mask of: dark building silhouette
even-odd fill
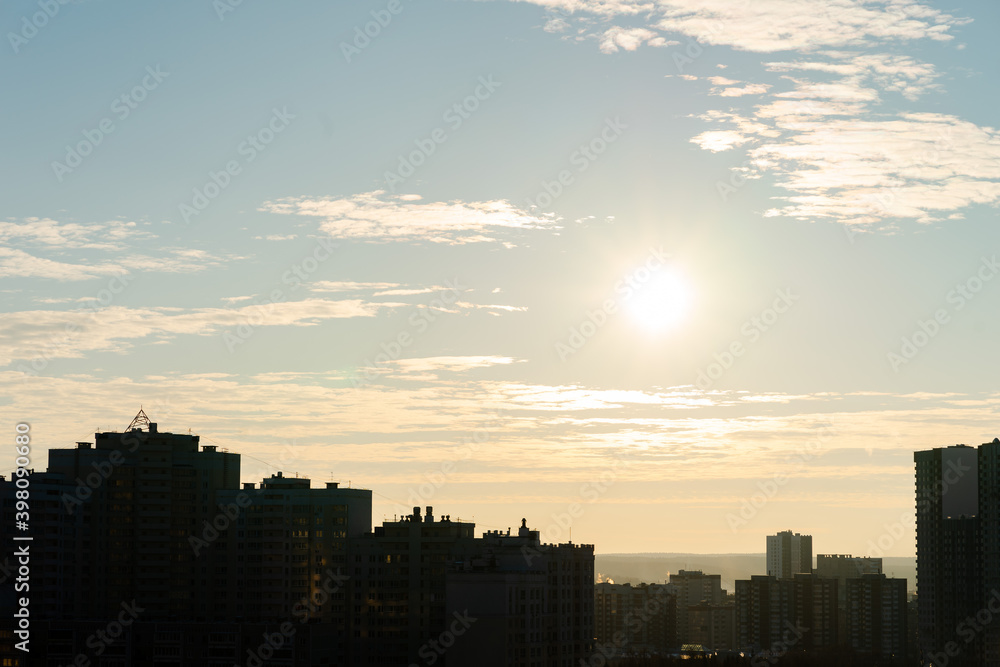
[[[721,574],[705,574],[700,570],[681,570],[670,574],[669,583],[675,586],[677,591],[677,625],[678,641],[679,645],[702,643],[697,641],[691,626],[689,610],[692,606],[706,603],[712,605],[720,605],[725,598],[726,593],[721,587]]]
[[[771,576],[757,575],[748,580],[737,580],[735,602],[737,644],[743,650],[770,655],[782,655],[788,652],[811,651],[835,647],[839,644],[838,621],[838,580],[800,573],[789,579],[781,579]]]
[[[670,584],[641,584],[637,585],[602,582],[594,585],[594,604],[597,651],[606,659],[624,656],[664,655],[680,647],[676,627],[677,604],[677,586]]]
[[[324,488],[312,488],[310,479],[285,477],[278,472],[259,484],[245,483],[241,489],[225,489],[218,493],[220,506],[241,508],[230,529],[221,534],[217,544],[206,547],[215,551],[217,589],[213,591],[212,617],[216,619],[237,619],[251,621],[281,621],[293,616],[299,619],[320,620],[335,624],[343,642],[348,628],[344,624],[348,611],[343,590],[335,573],[347,569],[349,540],[371,532],[371,490],[342,488],[335,482],[327,482]]]
[[[81,595],[80,613],[87,618],[111,617],[117,614],[123,600],[139,600],[146,619],[185,617],[191,620],[207,620],[210,616],[212,571],[208,561],[196,558],[188,539],[220,513],[217,495],[222,489],[239,487],[240,455],[216,451],[214,446],[199,447],[198,435],[159,433],[156,423],[145,422],[146,432],[136,420],[125,433],[96,433],[94,446],[80,442],[75,449],[50,449],[48,472],[61,475],[76,487],[59,495],[66,513],[83,513],[84,529],[77,536],[89,546],[83,546],[90,575],[77,577]]]
[[[961,445],[915,452],[918,621],[918,640],[922,660],[938,666],[1000,665],[1000,440],[995,439],[977,448]]]
[[[710,650],[732,650],[736,648],[735,629],[735,605],[732,601],[716,604],[705,602],[688,606],[688,620],[689,632],[687,644],[701,645]]]
[[[839,611],[839,633],[842,638],[847,638],[847,579],[860,577],[866,574],[882,574],[882,559],[871,557],[856,557],[848,555],[837,555],[819,554],[816,560],[817,564],[814,573],[822,577],[838,579]]]
[[[334,482],[312,489],[310,480],[275,474],[259,483],[240,484],[240,456],[200,444],[198,435],[163,433],[141,412],[125,432],[96,433],[95,443],[51,451],[48,471],[31,473],[31,658],[14,649],[16,622],[8,615],[0,623],[0,664],[7,666],[91,664],[95,667],[137,665],[156,667],[258,665],[289,667],[324,665],[494,664],[543,666],[573,664],[590,656],[593,646],[593,545],[544,545],[524,521],[516,535],[489,532],[476,539],[474,524],[434,518],[431,510],[371,529],[371,490],[341,488]],[[0,476],[0,538],[8,545],[15,532],[15,483]],[[3,586],[3,608],[15,608],[13,589]],[[17,568],[10,557],[1,565],[6,579]]]
[[[889,659],[902,659],[907,654],[907,616],[906,579],[889,578],[881,574],[866,574],[860,577],[853,577],[845,579],[846,595],[846,626],[845,643],[858,653]]]
[[[474,537],[474,524],[454,521],[448,516],[436,518],[431,507],[415,508],[410,516],[376,527],[372,533],[352,542],[348,589],[353,612],[352,653],[361,664],[425,664],[445,659],[461,664],[548,665],[573,664],[589,656],[593,646],[593,545],[542,545],[538,532],[528,528],[524,519],[516,536],[493,531]]]

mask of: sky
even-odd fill
[[[16,0],[0,6],[0,122],[0,424],[30,423],[36,468],[46,467],[45,451],[126,427],[141,406],[162,431],[188,433],[242,455],[244,482],[277,472],[372,489],[375,525],[424,506],[488,529],[517,528],[522,517],[548,541],[594,544],[596,552],[763,552],[766,535],[788,529],[813,535],[814,553],[913,556],[914,451],[1000,437],[998,206],[1000,191],[998,4],[988,0],[380,0],[348,3],[205,0],[153,4],[90,0]]]

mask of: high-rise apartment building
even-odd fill
[[[731,650],[736,649],[735,630],[735,607],[732,602],[717,604],[705,602],[689,606],[687,611],[688,619],[688,639],[687,644],[701,645],[710,651]]]
[[[800,574],[782,580],[772,576],[752,576],[750,580],[736,580],[736,637],[738,646],[743,649],[756,652],[760,651],[783,652],[790,650],[815,650],[833,647],[839,643],[838,620],[838,580],[819,577],[813,574]]]
[[[663,654],[680,646],[676,629],[677,587],[671,584],[641,584],[637,585],[602,582],[594,585],[595,634],[598,653],[607,660],[624,655]]]
[[[865,574],[859,577],[853,577],[845,579],[846,595],[846,632],[844,636],[845,643],[858,653],[891,660],[905,658],[907,643],[907,615],[906,580],[901,578],[889,578],[881,574]]]
[[[594,545],[541,544],[539,532],[528,528],[524,519],[516,535],[488,532],[476,539],[474,524],[454,521],[449,516],[435,517],[432,508],[415,507],[413,513],[395,521],[376,526],[372,534],[350,541],[348,596],[351,621],[351,654],[358,664],[390,665],[445,661],[449,664],[491,664],[533,667],[579,663],[592,655],[594,631]],[[440,633],[455,626],[446,655],[441,650]]]
[[[847,588],[846,580],[868,574],[882,574],[882,558],[856,557],[848,555],[831,555],[819,554],[817,558],[817,564],[814,572],[821,577],[838,579],[839,611],[839,630],[841,637],[847,637],[847,602],[846,598]]]
[[[240,484],[240,456],[200,444],[198,435],[164,433],[141,413],[124,432],[97,433],[95,442],[50,451],[49,471],[28,473],[31,492],[31,665],[93,664],[97,667],[262,664],[277,667],[320,665],[472,664],[547,667],[575,664],[592,656],[594,632],[594,545],[542,544],[537,530],[494,531],[475,538],[475,525],[419,512],[371,530],[371,491],[330,484],[313,489],[309,480],[275,474],[257,483]],[[0,476],[0,540],[9,543],[16,531],[16,483]],[[28,664],[14,647],[16,620],[9,616],[0,622],[0,662],[18,667]],[[10,586],[0,588],[0,601],[15,607]],[[95,630],[112,627],[106,639],[95,639]],[[6,574],[15,562],[1,563]]]
[[[190,620],[206,620],[210,615],[210,585],[214,580],[210,561],[196,556],[188,539],[203,532],[205,522],[211,523],[220,512],[216,495],[220,490],[239,487],[240,455],[218,451],[215,446],[199,447],[199,435],[162,433],[141,412],[125,432],[103,432],[95,434],[95,444],[78,443],[76,448],[49,450],[48,472],[61,476],[74,487],[59,496],[67,515],[83,514],[83,531],[79,536],[83,559],[91,565],[88,576],[80,576],[82,617],[109,618],[118,613],[123,600],[136,599],[147,619],[187,616]]]
[[[713,605],[721,604],[725,597],[725,592],[721,587],[721,574],[706,574],[699,570],[681,570],[676,573],[670,573],[669,582],[677,589],[677,625],[678,641],[679,645],[701,643],[693,641],[689,618],[689,607],[705,603]]]
[[[324,488],[312,488],[310,479],[285,477],[278,472],[257,485],[245,482],[242,489],[226,489],[218,493],[220,506],[240,508],[231,528],[221,533],[215,559],[216,567],[212,612],[215,619],[239,618],[256,622],[273,622],[294,618],[307,621],[321,620],[336,624],[339,632],[346,636],[346,609],[343,574],[347,566],[349,539],[359,537],[371,531],[371,490],[340,488],[337,482],[327,482]]]
[[[767,574],[779,579],[791,578],[796,574],[812,572],[812,537],[808,535],[803,535],[789,531],[781,531],[775,535],[766,537],[766,560]]]
[[[1000,440],[995,439],[977,448],[960,445],[915,452],[918,621],[918,642],[923,658],[939,667],[969,665],[1000,666],[1000,596],[995,595],[1000,589]],[[987,614],[994,620],[988,623],[983,620]]]

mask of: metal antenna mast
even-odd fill
[[[140,405],[140,410],[125,431],[130,431],[134,428],[139,428],[141,431],[141,427],[145,426],[145,430],[148,432],[150,421]]]

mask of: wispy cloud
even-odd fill
[[[33,217],[19,221],[9,220],[0,222],[0,244],[75,249],[120,250],[124,249],[129,241],[146,240],[155,238],[154,234],[140,229],[134,221],[115,221],[91,223],[60,222],[47,218],[37,218]]]
[[[658,37],[683,35],[703,46],[718,45],[748,52],[797,54],[791,57],[761,63],[763,81],[743,81],[724,76],[704,77],[711,85],[708,95],[735,99],[753,96],[755,107],[710,110],[701,116],[714,125],[690,139],[704,150],[719,152],[745,147],[748,160],[737,168],[743,178],[773,177],[774,184],[786,193],[773,197],[779,204],[764,211],[764,215],[895,228],[899,219],[927,223],[963,218],[960,209],[976,204],[1000,205],[1000,134],[992,127],[979,126],[952,114],[888,110],[885,99],[894,96],[904,104],[942,89],[936,66],[893,51],[897,46],[918,41],[950,42],[955,28],[970,21],[914,0],[758,0],[750,4],[720,0],[660,0],[654,3],[587,0],[530,0],[577,24],[577,31],[599,35],[599,22],[626,17],[642,22],[641,27],[613,28],[602,42],[602,51],[631,50]],[[683,79],[697,81],[702,77],[681,73]]]
[[[503,200],[480,202],[425,202],[418,195],[389,195],[380,190],[341,198],[289,198],[265,203],[260,210],[277,213],[310,216],[321,218],[320,230],[334,238],[365,240],[375,242],[406,241],[423,241],[453,245],[497,241],[502,231],[557,228],[554,218],[547,215],[539,216],[528,213]]]
[[[953,39],[950,29],[968,21],[914,0],[756,0],[752,2],[735,2],[731,0],[658,0],[651,2],[640,0],[513,0],[519,2],[530,2],[560,14],[549,22],[557,21],[566,28],[575,23],[579,31],[601,34],[595,23],[626,17],[642,20],[642,33],[633,32],[630,44],[649,43],[654,35],[682,35],[706,45],[725,45],[738,50],[766,53],[785,51],[809,51],[862,45],[871,41],[903,42],[920,39],[947,41]],[[600,41],[603,51],[606,41]]]
[[[40,357],[51,358],[73,358],[100,351],[126,351],[137,341],[156,342],[170,340],[179,335],[209,335],[219,333],[224,329],[253,321],[262,326],[312,326],[329,319],[372,317],[381,309],[398,307],[407,304],[366,302],[358,299],[335,301],[316,299],[248,305],[235,308],[132,308],[112,306],[98,310],[69,310],[63,311],[41,310],[6,313],[0,321],[0,365],[8,365],[15,361]]]
[[[654,46],[663,47],[668,45],[667,40],[651,30],[644,28],[627,28],[615,26],[604,31],[600,37],[600,50],[604,53],[614,53],[620,50],[633,51],[643,44]]]
[[[148,245],[158,238],[153,233],[140,229],[135,222],[116,221],[96,223],[61,222],[46,218],[28,218],[21,221],[0,221],[0,277],[40,278],[61,281],[79,281],[140,271],[188,273],[213,267],[233,258],[222,258],[197,249],[162,246],[157,248],[157,257],[133,249],[140,244]]]

